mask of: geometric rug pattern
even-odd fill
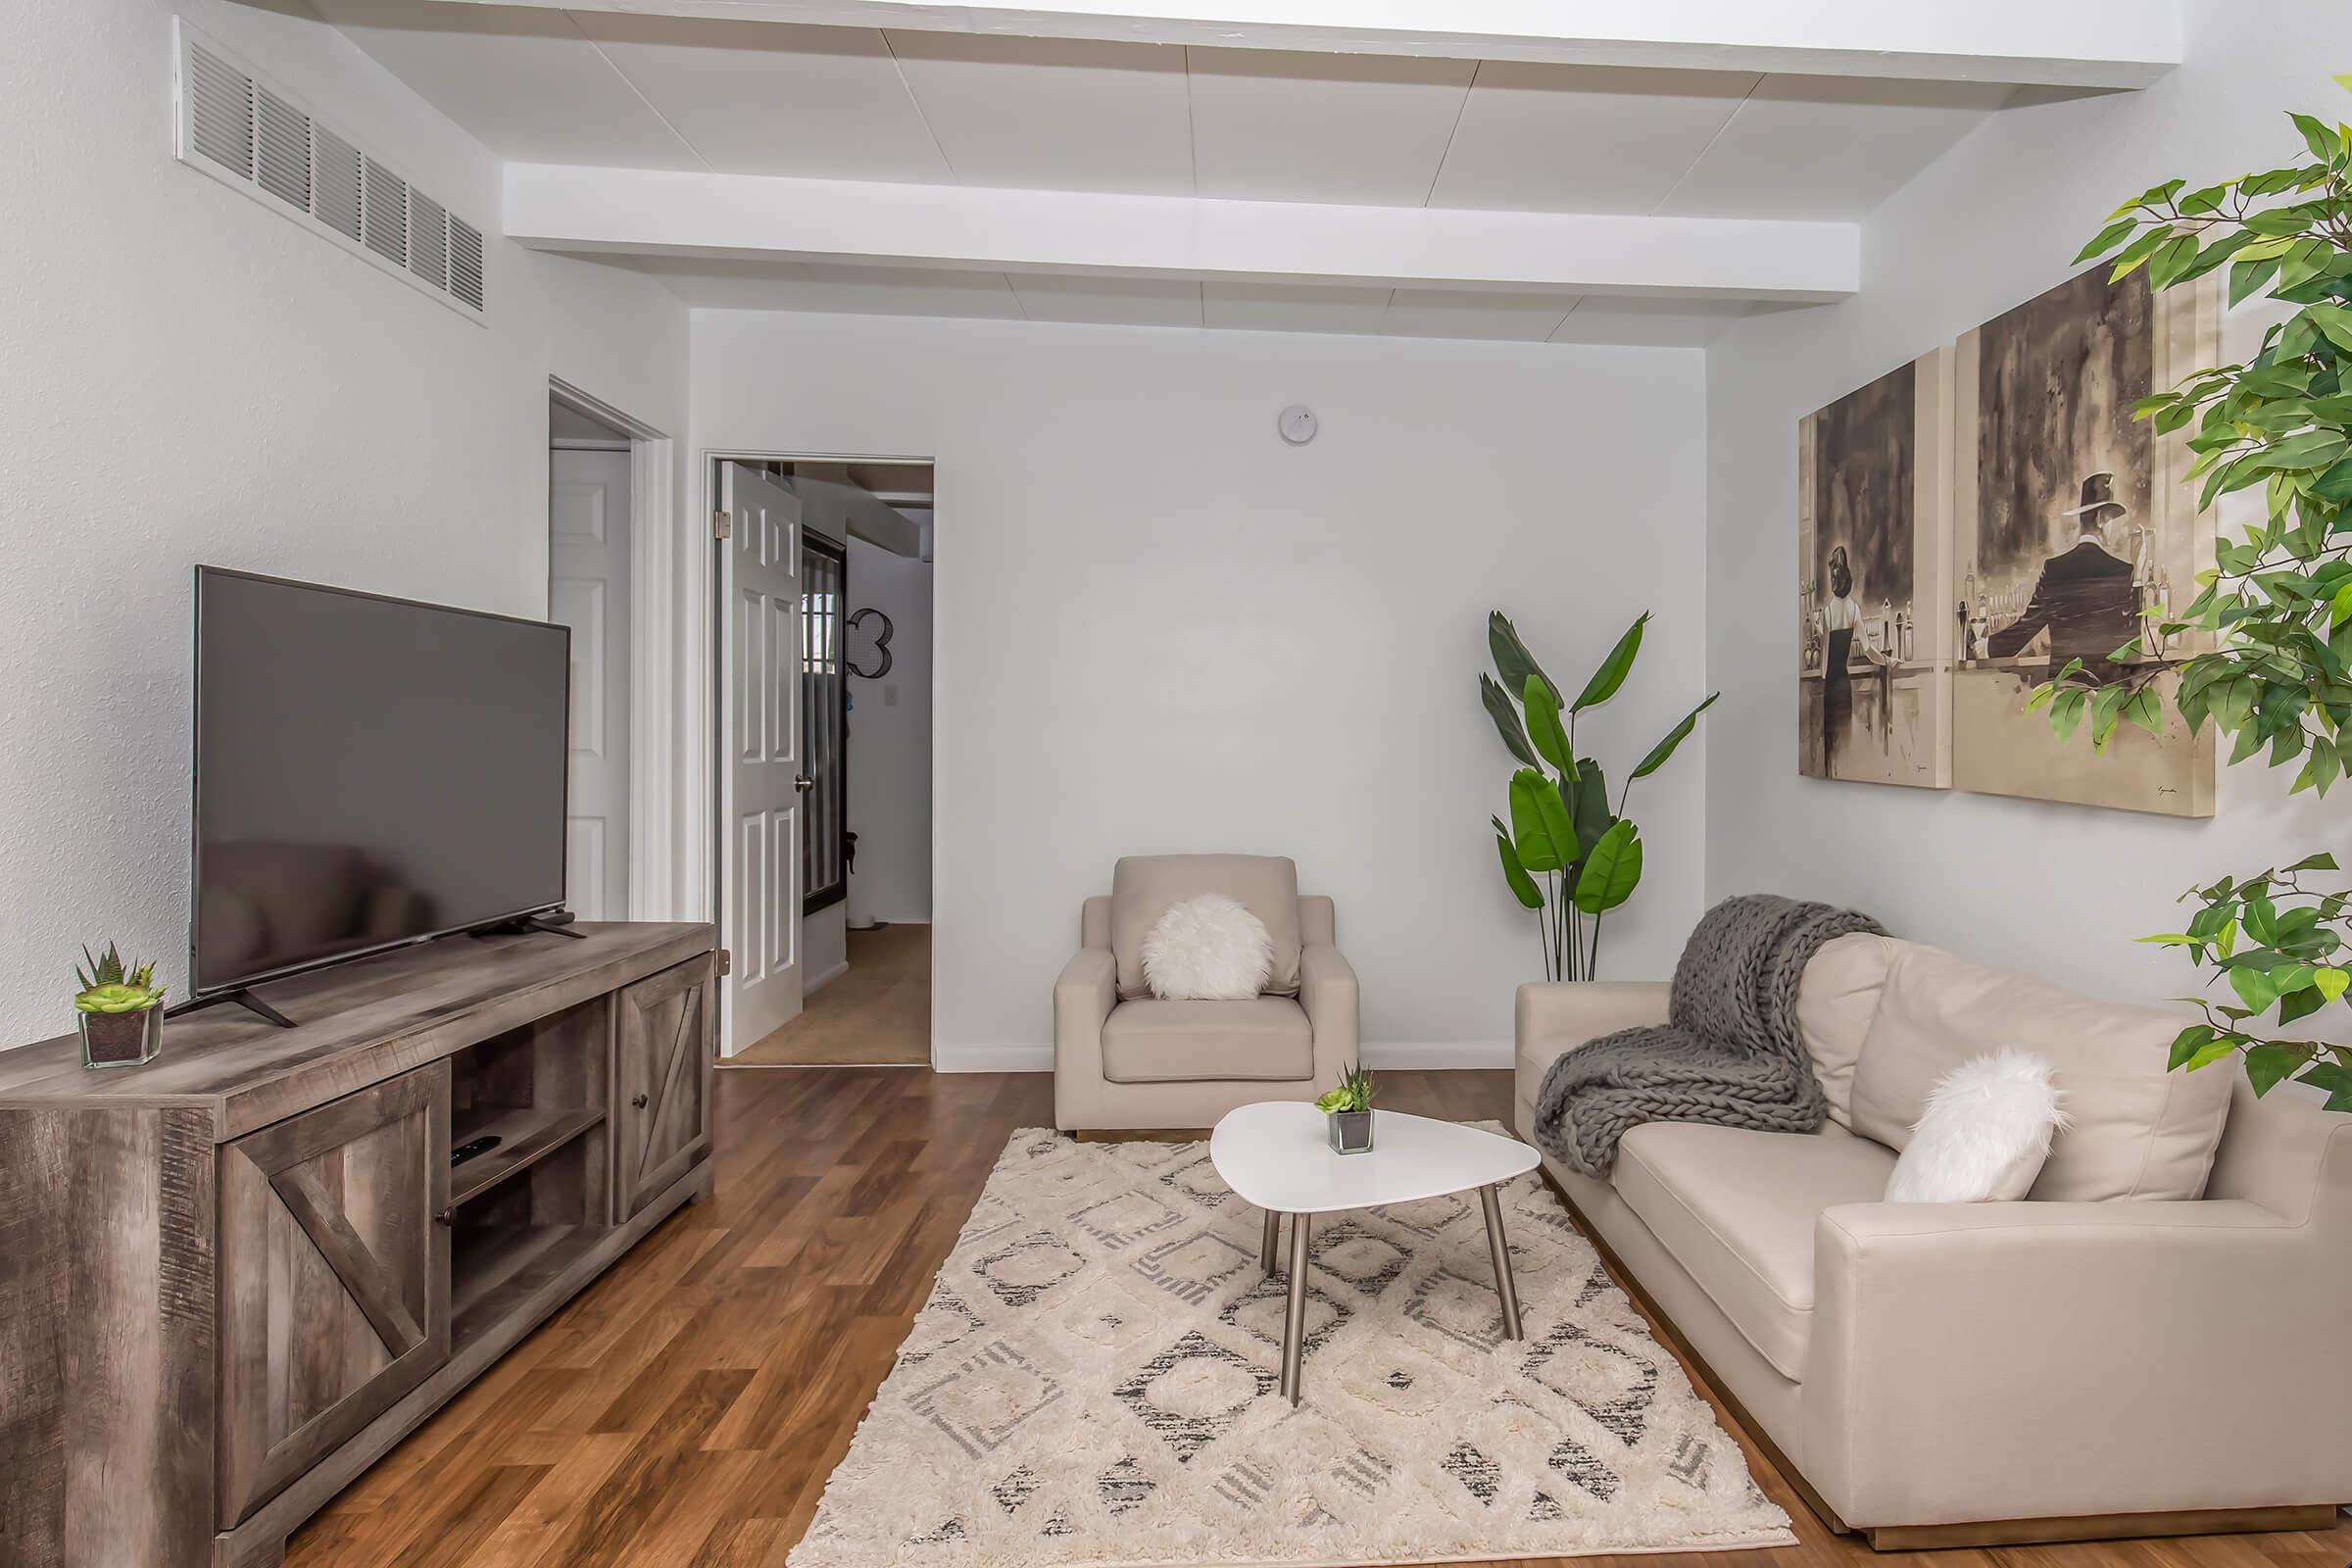
[[[1556,1199],[1533,1172],[1501,1193],[1526,1338],[1505,1341],[1475,1194],[1324,1216],[1312,1230],[1302,1401],[1296,1409],[1277,1393],[1285,1284],[1258,1272],[1259,1215],[1219,1181],[1204,1144],[1078,1143],[1049,1130],[1021,1130],[1008,1143],[798,1546],[790,1568],[1138,1568],[1173,1564],[1383,1564],[1792,1544],[1788,1516],[1754,1486],[1741,1453],[1614,1285]]]

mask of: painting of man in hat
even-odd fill
[[[2029,603],[2014,621],[1989,635],[1987,653],[1996,659],[2018,655],[2046,631],[2050,665],[2053,671],[2080,658],[2086,677],[2103,684],[2118,672],[2107,657],[2135,634],[2133,564],[2107,549],[2108,527],[2127,515],[2127,509],[2114,499],[2114,473],[2100,470],[2082,479],[2080,504],[2061,514],[2077,536],[2069,548],[2043,562]]]
[[[1953,783],[1962,790],[2189,816],[2212,813],[2212,731],[2191,734],[2174,710],[2178,659],[2194,650],[2195,633],[2167,645],[2141,616],[2213,563],[2212,519],[2197,513],[2184,432],[2160,433],[2132,413],[2139,400],[2219,357],[2220,299],[2210,282],[2153,295],[2143,272],[2116,279],[2102,267],[2079,274],[1963,333],[1955,353],[1957,419],[1968,447],[1955,466],[1953,523],[1954,618],[1964,647],[1953,673]],[[2124,684],[2152,691],[2163,718],[2159,734],[2129,724],[2105,731],[2105,747],[2062,744],[2036,692],[2052,680],[2112,695]],[[2110,657],[2137,638],[2141,647],[2121,662]]]

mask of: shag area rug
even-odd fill
[[[1258,1271],[1260,1216],[1218,1179],[1205,1144],[1079,1144],[1048,1130],[1021,1130],[1009,1141],[824,1496],[790,1567],[1120,1568],[1176,1564],[1390,1564],[1791,1544],[1788,1516],[1755,1487],[1742,1456],[1534,1173],[1504,1188],[1503,1204],[1527,1337],[1505,1341],[1476,1194],[1323,1217],[1312,1231],[1302,1404],[1294,1408],[1276,1393],[1286,1283]]]

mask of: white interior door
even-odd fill
[[[731,1053],[757,1041],[799,1014],[802,1004],[800,851],[802,827],[800,677],[802,596],[799,575],[801,506],[797,498],[770,477],[736,464],[720,464],[720,506],[730,516],[725,597],[727,631],[722,715],[729,778],[726,845],[721,857],[724,904],[734,922],[724,939],[733,951],[727,1049]]]
[[[630,458],[626,452],[556,451],[550,453],[550,618],[571,628],[568,797],[565,845],[566,902],[584,920],[616,920],[628,917],[629,839]]]

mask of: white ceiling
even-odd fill
[[[1167,196],[1559,213],[1857,220],[2007,99],[2008,85],[1270,51],[774,24],[407,0],[313,0],[363,48],[503,157],[517,162]],[[1700,343],[1747,306],[1446,291],[1275,286],[637,258],[695,305],[1556,340]]]

